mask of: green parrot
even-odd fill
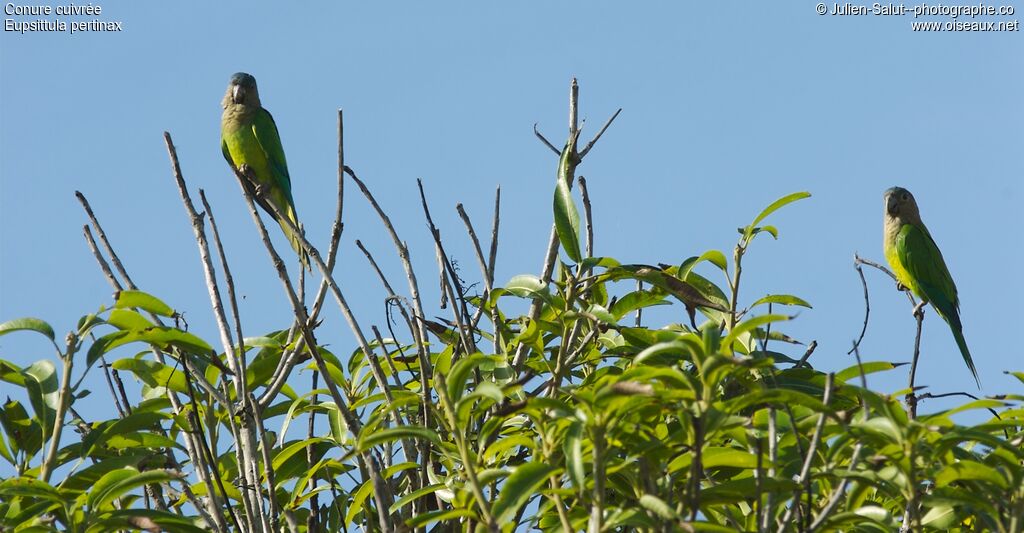
[[[222,103],[223,110],[221,126],[222,152],[229,165],[243,174],[254,177],[255,185],[244,179],[245,187],[265,211],[277,220],[289,242],[298,255],[304,268],[309,268],[308,257],[303,248],[300,239],[284,221],[276,218],[271,203],[301,231],[295,210],[287,164],[277,127],[271,114],[261,106],[256,80],[250,74],[239,72],[232,76]]]
[[[912,194],[904,188],[893,187],[885,191],[884,254],[899,283],[913,292],[921,301],[914,311],[916,316],[922,306],[930,302],[936,313],[947,322],[965,361],[980,389],[980,382],[962,330],[962,325],[959,315],[959,302],[956,287],[938,247],[921,219],[918,206]]]

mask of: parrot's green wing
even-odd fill
[[[262,108],[256,112],[252,126],[253,132],[268,161],[273,182],[269,194],[271,199],[298,230],[301,234],[302,227],[297,218],[291,188],[291,183],[284,152],[276,124],[271,114]],[[300,242],[299,235],[293,232],[284,221],[279,221],[280,225],[297,253],[303,266],[309,268],[308,257]]]
[[[899,261],[916,283],[919,295],[927,299],[936,311],[949,325],[963,357],[977,382],[977,372],[962,332],[962,325],[959,315],[959,302],[956,287],[938,247],[924,226],[904,224],[896,238],[895,245]]]
[[[957,290],[938,247],[925,228],[911,224],[904,224],[897,236],[895,245],[901,263],[917,284],[922,296],[931,302],[942,312],[951,309],[955,311],[958,306]]]
[[[288,205],[294,205],[291,193],[291,184],[284,152],[277,127],[271,114],[262,108],[257,111],[253,121],[253,131],[269,162],[274,180],[274,184],[281,189],[288,201]]]
[[[248,179],[244,179],[242,182],[243,187],[247,190],[250,196],[268,213],[273,214],[273,210],[263,196],[257,195],[253,186]],[[234,160],[231,154],[227,141],[222,136],[222,154],[231,167],[237,170],[239,166]]]
[[[222,153],[224,157],[229,164],[232,168],[237,167],[231,155],[227,142],[224,138],[222,132]]]

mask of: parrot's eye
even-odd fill
[[[901,194],[901,200],[905,201],[909,199],[909,194],[905,192]]]

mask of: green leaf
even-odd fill
[[[976,462],[968,460],[962,460],[946,466],[937,474],[935,480],[936,486],[941,488],[953,482],[967,480],[976,481],[980,481],[993,484],[1002,489],[1008,489],[1008,484],[1005,478],[995,469],[986,465]]]
[[[38,421],[30,418],[27,411],[19,401],[9,399],[0,410],[0,422],[7,436],[14,456],[23,451],[29,459],[41,450],[43,439],[43,431]],[[13,458],[7,458],[10,462],[14,463]]]
[[[457,420],[459,424],[465,424],[469,422],[470,414],[477,401],[481,399],[482,403],[477,408],[479,413],[481,413],[492,405],[501,403],[504,398],[504,395],[500,387],[489,381],[484,381],[475,388],[472,393],[464,396],[457,402],[455,407]]]
[[[279,470],[286,461],[300,451],[304,452],[306,448],[316,443],[329,442],[329,439],[318,437],[308,439],[300,440],[288,445],[273,455],[272,464],[275,471]]]
[[[572,137],[563,150],[559,160],[558,175],[553,204],[555,227],[561,244],[567,255],[576,263],[581,262],[582,258],[581,247],[579,239],[580,231],[580,218],[571,191],[571,187],[575,166],[573,159],[575,155],[575,136]]]
[[[22,373],[23,369],[11,362],[1,359],[0,360],[0,381],[4,381],[23,388],[25,385],[24,375]]]
[[[723,341],[721,346],[730,351],[734,342],[744,333],[750,332],[760,326],[771,323],[790,320],[789,316],[783,315],[772,314],[757,316],[744,321],[739,324],[732,330],[729,333]]]
[[[745,230],[744,239],[748,241],[753,234],[754,230],[758,224],[769,215],[775,211],[788,204],[811,196],[810,192],[796,192],[783,197],[777,200],[764,209],[751,223]]]
[[[420,514],[407,521],[408,526],[416,528],[436,522],[445,522],[460,518],[475,518],[476,516],[473,511],[466,509],[452,509],[450,510],[438,510]]]
[[[13,477],[0,482],[0,495],[8,497],[7,502],[12,497],[42,498],[49,501],[60,502],[64,501],[64,498],[57,489],[46,483],[36,479],[24,477]]]
[[[90,367],[99,359],[116,346],[114,343],[128,335],[129,331],[114,331],[114,332],[101,336],[94,341],[87,352],[86,362],[86,366]]]
[[[441,445],[441,440],[435,431],[421,426],[401,426],[397,427],[383,429],[373,432],[368,435],[360,435],[357,447],[357,451],[364,451],[372,447],[387,442],[407,438],[414,438],[429,441],[437,445]]]
[[[642,507],[651,511],[664,520],[676,520],[678,517],[677,513],[665,502],[659,498],[651,494],[645,494],[639,498],[639,502]]]
[[[566,434],[563,444],[563,452],[565,456],[566,470],[570,479],[578,492],[582,494],[586,487],[586,479],[582,449],[583,435],[583,423],[579,420],[573,420]]]
[[[193,519],[187,516],[181,516],[170,512],[146,509],[120,509],[102,513],[90,523],[89,533],[127,530],[172,531],[176,533],[208,533],[208,530],[198,527],[193,523]]]
[[[86,502],[92,512],[111,509],[111,503],[116,499],[136,488],[149,484],[167,482],[181,477],[168,471],[159,469],[140,472],[131,466],[120,470],[114,470],[102,476],[87,494]]]
[[[139,357],[134,359],[119,359],[111,363],[111,367],[118,370],[130,371],[141,381],[152,388],[165,387],[173,391],[181,393],[187,393],[188,387],[183,373],[166,365]]]
[[[447,392],[453,403],[457,402],[462,396],[466,388],[466,382],[471,372],[485,362],[492,361],[493,358],[480,354],[475,354],[461,359],[453,365],[446,377]]]
[[[665,298],[665,293],[661,291],[638,290],[629,293],[619,299],[611,306],[610,311],[617,321],[629,313],[644,308],[659,305],[672,305]]]
[[[751,237],[755,236],[761,233],[767,233],[771,235],[774,239],[778,239],[778,231],[776,227],[771,225],[764,225],[766,226],[754,227],[751,233]],[[740,233],[744,233],[742,230]]]
[[[46,322],[39,319],[27,317],[13,320],[0,324],[0,336],[15,331],[29,330],[38,332],[48,337],[52,341],[56,340],[53,328]]]
[[[140,330],[155,326],[155,324],[134,310],[128,309],[114,309],[108,314],[107,323],[121,330]]]
[[[82,440],[83,456],[91,456],[102,447],[106,446],[108,439],[122,434],[129,435],[134,434],[140,430],[153,430],[159,428],[161,422],[172,417],[168,414],[158,411],[135,411],[123,417],[98,423],[92,429]]]
[[[411,493],[405,495],[395,502],[389,509],[389,514],[394,514],[404,506],[409,503],[423,496],[431,494],[447,486],[443,483],[437,483],[420,489]]]
[[[939,505],[929,509],[921,520],[921,525],[942,530],[947,530],[953,526],[956,522],[956,513],[954,507],[947,505]]]
[[[134,290],[123,290],[115,293],[115,302],[114,307],[117,309],[125,309],[136,308],[145,310],[154,314],[166,317],[174,317],[176,314],[172,308],[159,299],[145,292]]]
[[[372,491],[373,487],[372,480],[368,480],[361,485],[358,490],[356,490],[352,496],[352,500],[347,511],[345,519],[346,524],[351,524],[361,510],[366,499]]]
[[[142,330],[132,331],[118,342],[114,342],[115,346],[138,341],[156,345],[162,348],[173,346],[177,347],[187,352],[210,357],[214,350],[210,345],[200,338],[190,333],[173,328],[165,327],[152,327]]]
[[[726,448],[708,447],[702,454],[702,461],[705,468],[720,467],[732,467],[748,469],[753,469],[757,467],[757,456],[745,451],[733,448]]]
[[[511,522],[520,507],[528,501],[538,488],[556,468],[543,462],[528,462],[517,467],[508,477],[492,507],[492,513],[498,523],[502,524]]]
[[[59,398],[57,371],[54,364],[46,359],[34,363],[21,372],[25,378],[26,389],[35,414],[35,418],[43,429],[43,440],[49,440],[56,417],[56,411]]]
[[[708,250],[698,257],[687,259],[679,269],[677,275],[680,279],[687,280],[688,275],[697,264],[703,261],[707,261],[712,263],[724,272],[727,271],[727,260],[725,254],[718,250]]]
[[[511,278],[504,288],[508,292],[516,296],[523,298],[531,298],[538,297],[545,298],[549,296],[549,292],[547,286],[539,277],[525,274],[521,274]]]
[[[328,420],[331,430],[331,436],[336,443],[343,446],[348,446],[352,444],[351,430],[343,414],[334,401],[325,401],[319,404],[327,410]]]
[[[835,382],[846,382],[852,379],[859,378],[861,374],[861,366],[865,376],[866,375],[877,372],[890,370],[900,366],[889,362],[879,361],[864,363],[860,366],[856,365],[847,368],[835,374]]]
[[[749,306],[752,308],[759,305],[773,303],[771,304],[791,305],[800,306],[808,308],[813,308],[810,304],[804,300],[798,297],[790,295],[768,295],[757,300]]]
[[[118,455],[105,457],[73,474],[61,483],[61,489],[77,492],[85,492],[91,489],[102,476],[111,471],[121,469],[130,466],[138,468],[140,464],[151,461],[153,462],[162,461],[163,456],[154,455],[152,451],[147,449],[127,450]]]

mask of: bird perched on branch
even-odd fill
[[[287,164],[277,127],[271,114],[262,107],[255,78],[247,73],[239,72],[232,76],[222,103],[223,110],[221,126],[222,152],[231,167],[244,176],[243,184],[260,206],[278,222],[304,267],[309,268],[308,257],[303,248],[299,236],[287,223],[276,215],[272,206],[302,232],[295,210]]]
[[[965,339],[959,313],[959,302],[956,287],[938,247],[921,219],[918,206],[912,194],[904,188],[893,187],[885,191],[884,254],[898,281],[902,286],[912,291],[921,301],[914,310],[915,316],[925,304],[930,303],[940,317],[948,323],[962,356],[980,388],[980,381]]]

